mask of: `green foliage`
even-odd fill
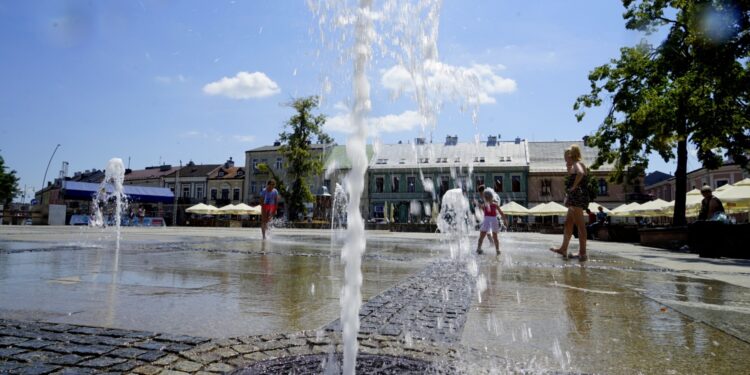
[[[15,175],[17,171],[13,170],[6,172],[6,168],[3,157],[0,155],[0,203],[5,204],[9,203],[18,195],[20,191],[18,185],[19,178]]]
[[[574,107],[579,122],[585,117],[584,109],[609,104],[609,109],[598,129],[588,140],[587,145],[598,147],[599,153],[592,168],[608,162],[614,164],[613,179],[618,182],[629,180],[647,168],[649,154],[657,153],[666,161],[677,158],[677,201],[675,207],[675,223],[684,222],[684,190],[686,176],[687,142],[696,146],[698,159],[708,168],[715,168],[721,165],[723,157],[729,157],[745,168],[748,164],[747,151],[750,147],[750,76],[748,62],[750,47],[750,2],[725,0],[624,0],[626,28],[651,33],[666,28],[666,38],[656,46],[644,40],[635,46],[622,48],[619,58],[595,68],[589,75],[592,90],[576,100]],[[713,27],[706,27],[709,14],[713,16]]]
[[[323,168],[323,162],[321,158],[313,157],[311,147],[311,143],[326,144],[332,143],[332,139],[323,131],[323,126],[326,120],[325,114],[313,115],[312,110],[318,107],[319,101],[317,95],[293,100],[288,106],[294,108],[296,112],[285,124],[284,130],[279,137],[282,145],[279,150],[284,156],[287,175],[291,180],[291,186],[286,188],[288,195],[284,197],[287,204],[290,220],[296,219],[298,213],[303,213],[305,209],[304,203],[313,201],[314,197],[309,186],[309,177],[322,174]]]
[[[290,198],[290,192],[287,188],[283,180],[277,175],[273,169],[269,167],[266,163],[259,163],[257,166],[258,170],[263,173],[268,173],[276,182],[276,188],[282,198],[287,202]],[[263,189],[267,188],[265,184],[262,188]]]

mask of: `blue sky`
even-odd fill
[[[230,156],[243,163],[245,150],[272,143],[293,111],[283,105],[294,97],[322,94],[324,100],[319,112],[330,116],[328,132],[342,145],[346,140],[345,108],[351,91],[344,64],[335,63],[337,54],[321,43],[317,20],[305,1],[29,1],[0,1],[0,153],[21,178],[21,186],[40,188],[47,163],[57,143],[61,144],[50,167],[48,180],[57,175],[63,161],[70,162],[70,171],[103,168],[111,157],[121,157],[133,170],[161,163],[221,163]],[[496,1],[444,1],[440,15],[438,47],[441,64],[480,77],[482,99],[476,122],[455,103],[445,101],[432,134],[438,142],[448,134],[459,134],[459,141],[469,141],[476,135],[501,134],[503,139],[523,138],[537,141],[578,139],[594,131],[602,117],[601,110],[590,111],[583,123],[576,123],[572,107],[576,97],[588,91],[587,72],[618,55],[620,46],[633,45],[644,36],[624,30],[621,2],[596,0]],[[416,105],[407,92],[395,100],[390,89],[400,84],[392,60],[378,57],[369,70],[372,87],[372,118],[383,120],[378,135],[385,144],[412,139],[420,134],[414,116]],[[671,173],[675,165],[654,158],[651,168]],[[699,167],[692,159],[688,168]]]

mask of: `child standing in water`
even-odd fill
[[[503,222],[507,227],[506,217],[495,200],[494,193],[491,189],[485,189],[483,192],[484,202],[483,206],[484,218],[480,228],[480,234],[477,247],[477,253],[482,255],[483,251],[481,248],[483,241],[488,231],[492,231],[492,237],[496,250],[497,255],[500,255],[500,249],[498,235],[500,228],[497,216],[501,215]]]

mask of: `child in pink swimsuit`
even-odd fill
[[[478,242],[477,251],[478,255],[484,253],[481,249],[483,241],[488,231],[492,231],[492,238],[496,248],[497,255],[500,255],[500,248],[498,238],[498,234],[500,227],[498,220],[497,215],[500,214],[505,224],[506,219],[504,214],[497,204],[494,197],[494,193],[490,188],[483,191],[484,201],[483,208],[484,218],[480,228],[480,234]]]

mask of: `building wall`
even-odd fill
[[[565,197],[565,183],[566,173],[552,172],[529,172],[529,187],[528,194],[529,208],[545,202],[554,201],[562,204]],[[608,208],[613,208],[629,201],[626,194],[637,193],[637,189],[631,185],[609,182],[608,177],[608,172],[602,172],[592,171],[592,175],[599,182],[601,194],[597,197],[596,202]],[[638,180],[642,183],[642,178]]]
[[[709,185],[713,190],[725,184],[733,184],[740,181],[748,176],[747,172],[737,165],[731,164],[725,165],[715,170],[710,170],[702,168],[692,171],[687,174],[687,191],[695,189],[699,189],[704,185]],[[670,179],[658,182],[645,188],[646,193],[658,198],[669,201],[674,200],[676,188],[675,183],[675,177]]]
[[[207,189],[206,198],[207,204],[213,205],[219,207],[217,204],[221,205],[230,204],[228,203],[235,204],[243,203],[244,195],[244,176],[237,178],[222,178],[208,179],[207,184]],[[228,189],[228,198],[229,202],[224,202],[222,195],[222,189]],[[234,192],[236,188],[239,192],[237,200],[235,196]],[[213,198],[213,191],[216,190],[216,199]]]
[[[262,163],[267,164],[282,181],[288,187],[291,181],[284,166],[286,159],[275,147],[274,149],[257,151],[253,150],[246,151],[244,201],[255,205],[260,199],[259,193],[266,185],[267,181],[271,178],[271,174],[262,172],[253,167],[257,164]],[[313,176],[308,182],[313,195],[319,194],[324,178],[322,174]],[[311,150],[313,157],[320,158],[324,158],[324,151],[321,147]],[[328,190],[334,187],[336,185],[331,185]]]

